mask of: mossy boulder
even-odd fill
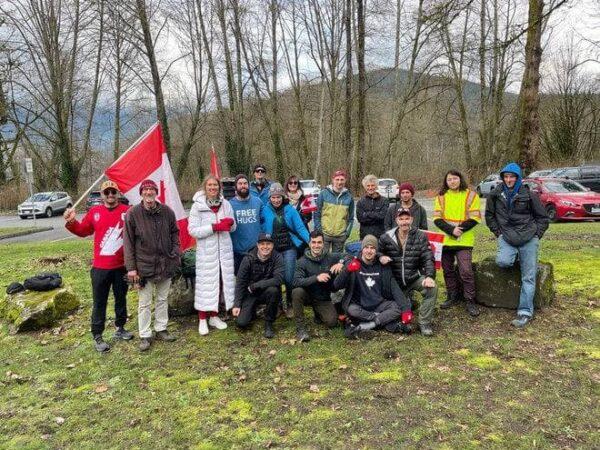
[[[53,326],[70,312],[76,310],[80,305],[80,300],[70,288],[64,287],[45,292],[29,291],[22,292],[12,295],[8,295],[2,300],[0,300],[0,317],[7,321],[12,331],[17,332],[36,330]]]
[[[177,276],[173,278],[168,296],[169,316],[174,317],[191,315],[195,313],[194,304],[194,279],[187,278],[183,276]]]
[[[496,263],[494,258],[490,257],[473,264],[475,275],[475,280],[477,296],[477,302],[486,306],[513,309],[518,309],[521,281],[521,274],[518,262],[511,268],[500,268]],[[536,284],[536,293],[534,299],[534,306],[539,309],[552,304],[555,298],[554,278],[553,267],[551,263],[539,261],[538,264]]]

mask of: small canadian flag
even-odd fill
[[[442,253],[444,238],[444,234],[425,230],[422,230],[426,235],[429,241],[430,246],[434,256],[436,270],[442,269],[441,268]]]
[[[169,206],[174,212],[178,223],[181,249],[183,251],[193,246],[195,242],[188,232],[188,219],[182,204],[166,150],[160,124],[156,123],[140,137],[130,150],[105,170],[105,175],[119,186],[120,190],[131,204],[138,204],[141,200],[139,189],[141,182],[146,179],[152,179],[159,187],[158,201]]]

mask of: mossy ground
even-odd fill
[[[541,258],[554,264],[559,298],[554,307],[542,310],[529,328],[515,331],[509,324],[514,312],[486,308],[477,320],[470,320],[462,310],[438,311],[435,337],[427,339],[417,335],[402,337],[381,333],[369,341],[346,341],[341,329],[327,330],[311,324],[312,342],[304,344],[295,343],[293,322],[280,318],[276,324],[278,337],[270,342],[262,338],[260,322],[250,332],[242,333],[232,328],[200,338],[195,317],[174,320],[169,328],[180,337],[174,344],[156,343],[147,354],[139,354],[136,341],[116,343],[109,354],[99,355],[93,350],[88,329],[91,299],[88,267],[91,255],[91,242],[79,240],[49,244],[0,246],[0,286],[42,270],[58,270],[82,299],[84,306],[58,328],[40,333],[9,335],[4,324],[0,329],[0,448],[256,448],[272,446],[314,448],[600,448],[599,373],[600,223],[553,224],[542,242]],[[475,259],[493,254],[495,243],[483,227],[479,227]],[[130,329],[135,329],[137,295],[129,295]],[[55,264],[44,258],[68,256]],[[110,303],[108,317],[114,318]]]
[[[24,233],[33,231],[36,228],[32,227],[4,227],[0,228],[0,238],[7,236],[12,235],[15,233]]]

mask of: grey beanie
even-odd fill
[[[376,237],[372,235],[369,234],[364,237],[361,244],[361,249],[366,247],[367,246],[373,246],[377,251],[378,247],[378,241]]]
[[[287,198],[287,196],[281,184],[277,182],[271,184],[269,191],[269,197],[274,196],[282,196],[282,198]]]

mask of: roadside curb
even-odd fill
[[[0,237],[0,241],[3,240],[18,237],[24,236],[41,232],[50,231],[54,229],[54,227],[41,227],[43,228],[38,228],[26,230],[21,231],[1,236]]]

